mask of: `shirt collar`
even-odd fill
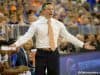
[[[41,22],[47,22],[49,20],[47,18],[43,16],[39,16],[39,19],[43,21]]]

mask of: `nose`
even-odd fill
[[[52,12],[55,10],[51,9],[49,10]]]

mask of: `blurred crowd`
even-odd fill
[[[23,30],[20,30],[20,27],[28,27],[30,26],[32,22],[36,21],[39,15],[40,9],[43,3],[47,2],[51,2],[55,3],[55,11],[53,17],[64,23],[69,32],[76,36],[79,39],[84,42],[87,42],[96,47],[96,51],[99,51],[100,49],[100,0],[0,0],[0,46],[5,45],[9,45],[15,41],[15,40],[21,36],[21,34],[19,34],[23,31],[26,32],[27,30],[27,28]],[[34,67],[35,61],[35,53],[33,53],[37,50],[33,50],[32,52],[32,49],[35,49],[35,37],[33,37],[31,41],[31,44],[26,44],[19,49],[19,52],[16,53],[11,55],[12,56],[7,58],[11,61],[9,65],[13,67],[22,65],[27,66],[28,66],[32,69],[31,70],[32,75],[34,75],[34,70],[33,70],[35,66]],[[60,50],[66,53],[77,52],[87,52],[88,50],[78,48],[69,43],[68,40],[63,40],[65,39],[61,37],[58,41],[59,46],[59,50]],[[5,56],[1,54],[0,58],[0,63],[2,60],[1,56]],[[16,38],[12,37],[16,34],[17,34]],[[26,54],[25,56],[22,54],[25,54],[28,53],[26,57]],[[1,68],[0,70],[0,74],[2,72]],[[25,59],[29,58],[28,59],[28,60]],[[2,67],[1,65],[0,68]],[[31,47],[28,47],[29,46]]]
[[[81,34],[77,34],[76,36],[77,38],[85,43],[89,43],[90,45],[95,46],[96,49],[94,50],[88,50],[84,48],[79,48],[75,46],[67,41],[63,39],[63,40],[59,42],[61,42],[60,46],[60,50],[64,52],[65,54],[68,53],[68,54],[75,53],[82,53],[86,52],[99,51],[100,49],[100,34],[96,35],[91,34],[85,35]]]
[[[34,74],[35,68],[35,57],[36,49],[34,49],[33,44],[34,46],[32,39],[29,40],[29,41],[19,48],[17,52],[10,53],[12,52],[10,50],[8,54],[7,50],[6,52],[1,51],[3,52],[0,51],[0,75],[36,75]]]

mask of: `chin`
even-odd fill
[[[51,17],[54,15],[50,14],[48,15]]]

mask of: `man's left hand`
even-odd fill
[[[85,43],[83,48],[90,50],[95,50],[96,49],[95,46],[90,45],[90,43]]]

